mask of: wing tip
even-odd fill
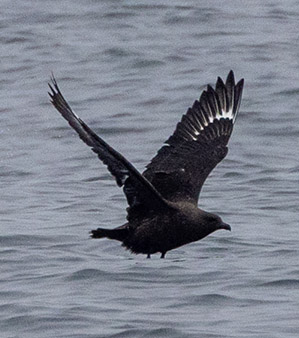
[[[228,74],[225,83],[219,76],[215,86],[215,90],[220,102],[221,107],[221,111],[216,114],[216,119],[227,118],[234,123],[239,109],[244,85],[244,78],[241,78],[236,84],[234,72],[231,68]]]
[[[65,99],[62,94],[58,86],[58,84],[55,77],[54,76],[53,72],[51,72],[50,81],[48,84],[50,91],[48,93],[50,97],[50,101],[53,105],[64,118],[69,122],[74,118],[77,120],[80,120],[78,116],[74,113],[70,106]]]
[[[230,70],[227,76],[226,82],[226,86],[230,86],[228,85],[234,86],[235,84],[235,78],[233,70]]]
[[[241,78],[236,85],[237,86],[241,87],[241,89],[243,89],[245,80],[243,79],[245,78]]]
[[[191,141],[197,140],[200,134],[204,133],[204,130],[215,123],[216,132],[218,136],[222,135],[230,135],[234,123],[240,106],[244,82],[243,77],[236,85],[234,71],[230,70],[224,82],[221,77],[218,77],[215,86],[207,85],[206,90],[203,91],[198,101],[195,101],[191,109],[189,109],[178,124],[174,136],[182,138]],[[227,120],[230,124],[225,127],[219,125],[219,122]]]
[[[57,99],[59,94],[61,94],[56,80],[53,72],[51,72],[50,81],[49,80],[48,85],[49,87],[51,92],[48,92],[48,93],[50,97],[50,102],[55,106],[56,99]]]

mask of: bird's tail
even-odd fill
[[[127,237],[128,233],[128,229],[124,227],[118,227],[120,228],[110,229],[99,228],[90,232],[92,238],[106,238],[122,241]]]

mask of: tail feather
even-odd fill
[[[90,232],[93,239],[94,238],[106,238],[122,241],[127,237],[128,233],[128,229],[126,228],[107,229],[101,228],[97,228],[99,229],[93,230]]]

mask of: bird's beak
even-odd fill
[[[223,222],[222,223],[220,228],[223,229],[231,231],[231,226],[230,225]]]

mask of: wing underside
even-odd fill
[[[235,85],[234,73],[230,71],[225,83],[218,77],[215,89],[208,85],[206,90],[202,94],[199,100],[196,100],[193,105],[182,118],[173,134],[165,143],[148,165],[143,175],[152,183],[165,199],[173,201],[189,201],[197,204],[200,191],[205,180],[213,169],[226,155],[228,150],[227,146],[240,105],[244,81],[243,78]]]

